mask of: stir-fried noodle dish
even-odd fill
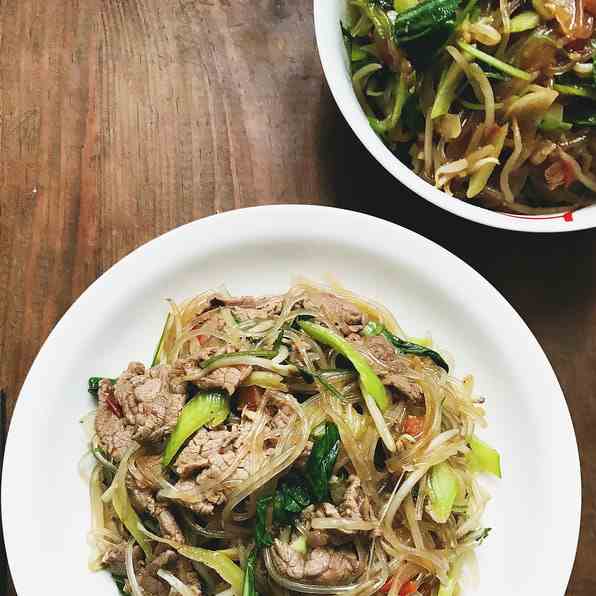
[[[342,27],[351,66],[354,89],[373,129],[399,158],[423,178],[448,194],[492,209],[533,215],[571,210],[593,203],[596,198],[596,164],[592,163],[596,148],[596,71],[595,0],[347,0],[347,15]]]
[[[460,380],[450,374],[450,356],[433,348],[430,340],[407,337],[387,308],[334,284],[327,286],[300,279],[284,295],[233,297],[225,290],[206,292],[176,305],[173,301],[150,367],[134,361],[116,378],[92,377],[88,389],[97,399],[97,409],[85,418],[94,465],[90,478],[92,570],[109,570],[121,592],[138,596],[238,596],[312,594],[450,596],[458,593],[461,573],[488,532],[480,520],[489,496],[477,480],[480,473],[501,476],[499,454],[476,435],[477,428],[485,426],[483,399],[475,393],[471,375]]]

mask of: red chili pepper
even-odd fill
[[[412,581],[407,581],[401,588],[399,594],[399,596],[408,596],[408,595],[416,592],[417,588],[416,584]]]
[[[399,592],[399,596],[407,596],[417,591],[417,585],[412,581],[408,581],[402,585]],[[391,577],[384,585],[380,590],[381,593],[386,594],[390,591],[394,580]]]
[[[123,413],[120,405],[110,397],[106,397],[106,405],[110,410],[115,415],[119,418],[123,418]]]
[[[425,418],[424,416],[407,416],[406,420],[404,424],[404,432],[414,437],[420,434],[423,430]]]

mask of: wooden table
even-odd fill
[[[9,415],[31,362],[54,324],[84,289],[106,269],[137,246],[178,225],[212,213],[255,204],[290,202],[320,203],[372,213],[411,228],[445,246],[483,273],[521,313],[550,357],[564,389],[573,416],[582,457],[584,500],[581,540],[568,595],[596,595],[596,332],[596,236],[592,231],[565,235],[533,236],[492,230],[451,216],[408,193],[369,156],[344,123],[325,85],[314,44],[311,0],[0,0],[0,286],[4,289],[0,307],[0,384],[9,391]]]

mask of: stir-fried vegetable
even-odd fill
[[[152,551],[151,545],[147,538],[141,530],[142,525],[138,515],[132,506],[129,497],[126,485],[126,477],[128,470],[128,465],[130,458],[138,448],[138,445],[133,445],[126,453],[121,461],[113,481],[112,487],[113,489],[111,501],[115,512],[122,523],[134,538],[142,549],[147,557],[151,557]]]
[[[329,488],[328,486],[339,451],[340,445],[340,437],[336,424],[326,424],[324,433],[314,441],[313,447],[310,455],[305,467],[305,477],[308,483],[311,494],[315,502],[323,502],[329,499]]]
[[[373,398],[381,411],[385,411],[390,405],[390,401],[384,386],[367,361],[352,344],[327,328],[309,321],[300,321],[299,324],[302,329],[315,340],[334,349],[345,357],[353,364],[359,375],[363,392],[365,392]]]
[[[458,482],[457,477],[447,462],[443,462],[431,468],[429,479],[429,488],[430,504],[429,511],[435,521],[439,523],[445,523],[451,514],[458,492]]]
[[[103,391],[96,410],[84,417],[91,452],[97,461],[89,482],[93,527],[89,535],[97,550],[90,567],[121,570],[110,563],[123,557],[126,576],[118,579],[135,596],[143,596],[148,575],[164,589],[189,596],[196,587],[196,570],[207,593],[246,596],[275,592],[272,582],[291,593],[378,593],[404,596],[442,589],[446,595],[457,589],[460,554],[478,546],[488,535],[480,520],[488,496],[477,480],[475,472],[501,473],[498,453],[475,436],[476,424],[484,425],[483,400],[475,396],[472,376],[460,380],[443,372],[449,366],[428,339],[402,340],[405,334],[387,309],[334,284],[331,288],[302,279],[281,297],[237,297],[209,292],[172,306],[161,340],[159,364],[150,369],[133,362],[118,379],[117,392]],[[423,107],[429,117],[430,99],[421,100],[413,83],[401,114],[414,130]],[[505,127],[495,126],[486,138],[492,144]],[[564,110],[554,114],[566,123],[568,104],[558,99]],[[362,46],[366,54],[380,49],[370,40]],[[452,113],[441,125],[457,127]],[[336,568],[321,567],[317,561],[330,561]],[[98,391],[101,382],[98,378],[90,386]]]
[[[500,478],[502,477],[501,473],[500,454],[486,443],[479,439],[476,435],[472,435],[469,440],[470,451],[468,454],[468,463],[471,469],[480,472],[488,473]]]
[[[573,0],[504,3],[497,0],[346,0],[347,10],[346,26],[342,25],[356,95],[369,122],[388,148],[422,177],[450,195],[492,209],[528,215],[549,214],[576,209],[596,201],[595,117],[574,118],[579,101],[596,102],[596,30],[590,10]],[[560,175],[562,161],[573,166],[573,176]],[[557,109],[564,109],[565,119],[549,109],[556,99]],[[570,159],[560,159],[560,151],[564,151]]]
[[[217,426],[226,420],[230,412],[229,397],[225,391],[210,391],[206,392],[200,392],[187,403],[180,414],[175,428],[168,440],[162,458],[162,463],[164,467],[168,466],[189,437],[202,427],[206,425]]]

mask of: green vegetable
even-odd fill
[[[226,391],[215,391],[200,392],[186,404],[180,413],[175,427],[167,442],[162,459],[162,466],[167,467],[171,462],[187,439],[203,426],[208,425],[216,426],[226,420],[230,412],[229,396]]]
[[[518,33],[537,28],[540,22],[540,17],[535,11],[523,11],[512,18],[510,22],[510,29],[511,33]]]
[[[439,353],[427,347],[400,339],[392,334],[382,325],[374,321],[370,321],[363,331],[364,335],[369,336],[383,335],[399,352],[406,354],[411,354],[423,357],[428,357],[440,367],[449,372],[449,366]]]
[[[257,500],[256,511],[255,534],[255,544],[258,549],[270,546],[273,542],[271,534],[267,531],[267,512],[269,505],[272,501],[272,497],[262,497]]]
[[[214,356],[202,362],[199,366],[204,369],[221,360],[231,357],[258,357],[268,359],[275,357],[279,352],[276,350],[249,350],[247,351],[242,351],[226,354],[222,354]]]
[[[152,360],[151,367],[155,366],[158,364],[160,357],[160,353],[162,349],[166,331],[168,324],[170,320],[170,314],[168,314],[165,321],[160,338],[156,347]]]
[[[468,442],[471,451],[467,455],[468,464],[473,471],[489,473],[499,478],[502,478],[499,452],[494,449],[474,435],[472,435]]]
[[[120,593],[124,596],[129,596],[127,592],[126,593],[124,589],[126,582],[127,578],[123,576],[117,576],[119,575],[112,574],[112,578],[118,589]]]
[[[563,106],[558,103],[553,103],[544,116],[542,120],[539,124],[540,129],[546,132],[564,131],[572,128],[572,124],[563,121]]]
[[[273,508],[273,522],[278,525],[284,526],[291,525],[301,512],[305,508],[310,505],[312,501],[307,488],[306,488],[304,480],[299,478],[294,481],[304,482],[301,484],[284,482],[278,489],[274,495],[272,500]]]
[[[587,98],[592,100],[596,100],[596,89],[588,86],[582,86],[574,84],[566,84],[556,83],[553,85],[553,89],[564,95],[568,95],[573,96]]]
[[[409,58],[417,67],[422,68],[431,62],[439,49],[443,47],[455,30],[456,16],[456,10],[459,4],[459,0],[424,0],[423,2],[398,14],[394,21],[393,30],[395,42],[406,49]]]
[[[145,535],[139,528],[141,521],[138,515],[130,502],[126,485],[126,473],[128,469],[128,458],[123,458],[113,481],[115,486],[112,498],[112,504],[115,512],[122,523],[134,538],[144,552],[147,558],[151,558],[152,550],[150,542]]]
[[[403,108],[409,95],[405,76],[401,75],[396,79],[393,92],[394,102],[393,107],[390,114],[385,119],[381,120],[374,117],[369,117],[369,121],[373,129],[379,134],[386,132],[394,128],[399,120]]]
[[[396,18],[394,24],[394,33],[396,41],[399,45],[415,40],[434,35],[445,26],[453,27],[455,25],[456,9],[460,0],[424,0],[423,2],[399,14]]]
[[[417,133],[423,131],[425,127],[425,118],[420,106],[418,96],[410,93],[403,107],[401,118],[404,128],[405,129],[412,133]]]
[[[391,403],[384,386],[362,354],[349,342],[332,331],[320,325],[307,321],[300,321],[299,325],[306,333],[316,341],[332,348],[348,359],[356,369],[359,374],[361,390],[372,397],[382,412],[386,410]]]
[[[350,58],[352,62],[356,62],[367,58],[368,56],[367,52],[363,50],[360,46],[354,44],[351,49],[351,51]]]
[[[251,552],[247,559],[244,574],[242,592],[242,596],[258,596],[255,585],[255,570],[257,559],[257,550],[255,547]]]
[[[513,77],[525,80],[531,80],[531,74],[502,61],[487,53],[482,51],[475,47],[459,39],[458,44],[461,49],[468,53],[479,60]]]
[[[244,575],[241,568],[232,561],[229,557],[222,553],[203,548],[184,545],[178,545],[175,543],[170,543],[180,554],[189,559],[203,564],[212,569],[230,585],[237,596],[243,596]]]
[[[450,466],[446,461],[432,467],[430,471],[429,480],[429,485],[430,511],[433,518],[439,523],[445,523],[451,514],[458,492],[459,485],[457,477]]]
[[[333,472],[341,444],[339,432],[336,425],[327,423],[325,426],[325,431],[323,435],[315,439],[313,446],[305,467],[305,476],[314,502],[324,502],[329,500],[329,489],[328,484]]]
[[[290,543],[290,547],[297,552],[303,555],[307,554],[307,546],[306,537],[301,533],[295,540]]]
[[[473,198],[474,197],[485,188],[487,182],[494,169],[496,164],[489,164],[484,165],[471,175],[466,197],[469,198]],[[500,127],[491,140],[491,142],[495,148],[495,155],[500,155],[504,145],[508,130],[508,124]]]
[[[463,71],[456,62],[453,62],[448,69],[444,73],[440,80],[431,113],[431,118],[435,119],[448,113],[451,105],[457,93],[457,90],[464,75]]]
[[[403,12],[414,7],[418,4],[418,0],[393,0],[393,6],[394,10],[399,13]]]
[[[99,385],[101,381],[104,377],[90,377],[88,380],[88,392],[93,396],[97,397],[99,389]],[[107,378],[112,384],[116,384],[117,379],[111,378]]]

